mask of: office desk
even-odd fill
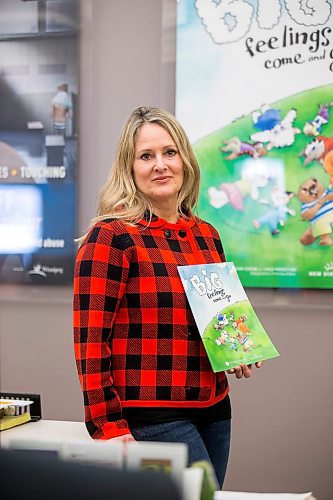
[[[29,422],[24,424],[1,432],[0,435],[0,447],[4,448],[8,448],[10,440],[18,438],[40,441],[50,442],[55,441],[65,441],[69,439],[74,439],[91,441],[91,437],[89,435],[83,422],[65,421],[43,420],[43,419],[36,422]]]

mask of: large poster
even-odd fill
[[[228,260],[234,262],[243,285],[251,287],[333,288],[333,47],[332,0],[178,0],[177,20],[176,114],[191,138],[202,172],[199,215],[214,224],[220,232]]]
[[[71,282],[75,250],[76,190],[78,87],[78,24],[79,16],[77,0],[67,0],[23,2],[19,0],[0,0],[0,101],[1,105],[0,122],[0,283],[29,283],[63,284]]]

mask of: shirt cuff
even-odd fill
[[[100,429],[95,432],[92,436],[95,439],[108,440],[113,438],[122,436],[126,434],[132,434],[129,428],[126,420],[122,419],[114,422],[108,422],[103,425]]]

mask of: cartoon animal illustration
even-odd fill
[[[263,145],[262,143],[258,142],[250,143],[245,141],[241,141],[238,137],[234,137],[222,144],[224,144],[221,148],[221,152],[227,152],[232,153],[224,158],[230,160],[235,159],[241,156],[246,155],[254,158],[258,158],[262,156],[267,153],[267,149]]]
[[[229,321],[226,314],[224,313],[218,315],[218,319],[219,323],[223,325],[223,326],[227,326],[229,323]]]
[[[308,136],[317,136],[320,134],[321,128],[324,124],[328,123],[329,117],[329,108],[333,106],[333,102],[328,103],[330,104],[324,105],[319,105],[319,110],[316,116],[313,120],[306,122],[303,128],[304,134]]]
[[[229,338],[229,334],[226,330],[222,330],[219,339],[218,337],[215,341],[217,345],[226,345],[227,342]]]
[[[309,178],[303,182],[298,191],[298,197],[302,204],[301,207],[301,218],[310,222],[310,227],[300,236],[300,242],[304,245],[312,245],[318,238],[320,246],[329,246],[333,245],[333,241],[331,236],[333,223],[333,189],[332,187],[325,189],[322,183],[318,180],[314,178]]]
[[[333,150],[333,137],[318,136],[308,144],[304,150],[299,154],[299,157],[304,157],[303,165],[306,166],[313,161],[317,161],[322,164],[327,153]]]
[[[225,313],[219,313],[217,316],[218,323],[214,324],[214,328],[217,330],[223,330],[225,326],[229,325],[229,321]]]
[[[238,332],[237,335],[237,339],[239,343],[243,346],[243,351],[246,352],[253,349],[255,346],[254,342],[250,339],[249,340],[248,336],[240,332]]]
[[[281,121],[276,123],[273,128],[260,131],[255,133],[250,136],[251,140],[256,142],[267,143],[266,147],[268,151],[274,148],[279,148],[289,146],[293,144],[295,139],[295,135],[301,132],[299,128],[293,126],[293,123],[296,117],[297,113],[295,109],[291,109]]]
[[[237,351],[238,349],[237,342],[237,338],[233,336],[231,336],[228,341],[228,343],[231,345],[229,346],[231,350]]]
[[[220,208],[230,203],[235,210],[244,211],[244,199],[249,196],[254,200],[259,199],[259,188],[265,187],[270,179],[267,169],[261,168],[255,168],[253,169],[244,169],[239,180],[229,183],[221,183],[219,187],[217,188],[213,186],[208,189],[209,203],[216,208]]]
[[[252,113],[252,119],[254,127],[261,131],[271,130],[277,125],[281,123],[281,114],[280,110],[272,108],[268,105],[264,104],[260,109]]]
[[[274,186],[270,194],[271,198],[270,203],[266,200],[260,200],[260,203],[267,204],[269,205],[269,207],[265,214],[258,218],[253,220],[253,224],[256,229],[259,229],[263,226],[267,225],[271,233],[271,235],[275,235],[280,233],[279,225],[283,227],[288,214],[295,217],[296,212],[288,207],[288,204],[294,195],[294,193],[284,191],[280,186]]]
[[[323,166],[326,172],[330,175],[330,179],[329,182],[330,186],[333,186],[333,150],[326,154],[323,160]]]
[[[241,333],[246,334],[246,333],[250,335],[252,334],[251,330],[249,328],[245,323],[246,319],[247,321],[247,317],[245,314],[241,314],[239,318],[235,320],[234,321],[232,324],[233,328],[234,328],[240,331]]]

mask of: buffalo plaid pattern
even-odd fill
[[[229,391],[225,373],[214,374],[209,362],[192,314],[176,266],[224,261],[223,248],[217,231],[209,224],[196,218],[181,218],[175,225],[154,216],[149,226],[144,220],[135,226],[113,219],[97,223],[90,231],[84,243],[78,251],[74,279],[74,323],[75,353],[79,377],[84,396],[86,426],[91,436],[100,439],[110,439],[130,432],[126,420],[122,418],[122,407],[207,407],[223,399]]]

